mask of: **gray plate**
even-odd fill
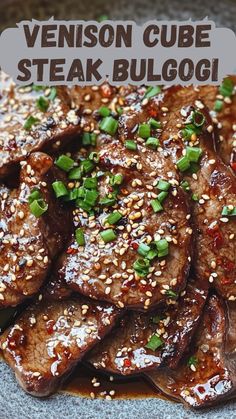
[[[180,405],[158,399],[102,401],[70,396],[65,394],[58,394],[46,400],[35,399],[27,395],[18,387],[10,370],[4,363],[0,363],[0,374],[1,378],[0,391],[0,419],[38,419],[45,418],[52,419],[57,418],[80,419],[158,419],[174,419],[212,418],[216,419],[229,418],[236,418],[235,410],[236,404],[232,402],[214,409],[197,412],[188,411]],[[150,19],[178,19],[182,20],[190,18],[194,19],[208,17],[216,21],[219,26],[227,26],[235,30],[236,2],[232,0],[222,0],[219,4],[219,0],[195,0],[191,1],[185,0],[172,0],[166,1],[150,0],[122,1],[82,0],[62,0],[52,1],[44,0],[40,1],[34,0],[0,0],[0,29],[12,25],[21,20],[33,18],[38,19],[48,18],[52,16],[63,19],[85,19],[96,18],[102,14],[106,14],[113,19],[133,19],[140,22]]]

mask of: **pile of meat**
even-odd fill
[[[236,77],[227,78],[220,87],[112,87],[106,84],[100,86],[47,88],[43,86],[16,87],[10,77],[1,72],[0,109],[0,296],[1,317],[11,307],[17,307],[18,313],[0,336],[1,349],[5,360],[14,371],[17,379],[24,390],[36,396],[53,394],[81,360],[95,369],[124,376],[141,374],[168,397],[196,408],[208,406],[235,396],[236,382],[236,335],[234,330],[236,322],[236,102]]]

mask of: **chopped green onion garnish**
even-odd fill
[[[32,90],[37,92],[42,91],[46,89],[46,86],[44,86],[32,84]]]
[[[41,194],[40,190],[36,189],[34,189],[30,194],[28,198],[28,202],[31,203],[35,200],[37,200],[41,199]]]
[[[109,229],[102,231],[100,234],[101,237],[104,242],[107,243],[115,240],[117,237],[115,233],[112,229]]]
[[[219,87],[219,91],[221,95],[225,97],[229,97],[233,94],[234,86],[233,81],[231,79],[227,78],[225,78],[221,86]]]
[[[118,126],[118,121],[116,120],[111,116],[106,116],[108,117],[103,118],[99,125],[100,129],[105,132],[111,135],[113,135],[116,133]]]
[[[111,225],[113,225],[117,223],[122,217],[122,215],[119,211],[115,211],[107,217],[106,222]]]
[[[49,102],[45,97],[41,96],[37,99],[36,104],[40,111],[45,112],[46,112],[49,106]]]
[[[82,136],[82,143],[84,146],[91,145],[95,146],[96,144],[96,134],[87,132],[84,132]]]
[[[109,195],[105,197],[100,199],[99,202],[99,204],[105,207],[113,206],[116,202],[116,200],[114,196],[113,195],[109,196]]]
[[[31,129],[33,125],[35,125],[39,123],[39,119],[36,118],[32,116],[31,116],[29,117],[28,117],[23,126],[23,127],[25,130],[29,130]]]
[[[146,139],[150,137],[151,132],[150,127],[150,125],[148,124],[142,123],[144,124],[140,124],[138,129],[138,133],[139,137]]]
[[[48,95],[48,99],[54,101],[57,95],[57,89],[55,87],[51,87],[49,97]]]
[[[187,146],[186,149],[186,155],[187,159],[191,162],[195,162],[197,163],[199,159],[202,154],[202,149],[197,147],[191,147]]]
[[[169,251],[169,245],[166,239],[162,239],[158,241],[155,241],[155,242],[157,249],[158,253],[158,257],[163,257],[168,255]]]
[[[153,201],[152,199],[150,203],[155,213],[158,212],[162,211],[163,209],[162,205],[161,204],[158,200],[159,199],[154,199]]]
[[[196,202],[199,200],[198,195],[196,194],[192,194],[192,195],[191,199]]]
[[[160,93],[161,92],[161,88],[158,86],[153,86],[155,87],[149,86],[146,91],[146,92],[144,96],[144,98],[150,98]]]
[[[64,196],[66,196],[68,193],[68,191],[66,187],[62,181],[56,181],[52,183],[52,186],[54,191],[57,198]]]
[[[109,116],[111,112],[109,108],[105,106],[101,106],[98,110],[99,114],[103,117],[105,117]]]
[[[117,185],[121,185],[121,184],[123,181],[123,175],[121,174],[117,174],[113,176],[110,179],[110,183],[112,186]]]
[[[156,150],[159,145],[160,144],[158,139],[154,137],[150,137],[146,140],[145,145],[148,147],[152,149]]]
[[[74,168],[70,171],[68,176],[69,180],[77,180],[81,179],[82,175],[82,171],[80,167],[76,167]]]
[[[194,125],[194,126],[198,127],[202,127],[205,121],[205,117],[204,114],[198,111],[193,111],[192,116],[192,121]]]
[[[97,178],[93,177],[89,177],[91,178],[85,178],[83,183],[83,187],[87,188],[88,189],[97,189],[98,181],[97,183]]]
[[[164,344],[163,340],[157,335],[155,334],[153,335],[152,335],[148,342],[145,346],[146,348],[151,350],[154,351],[155,351]]]
[[[184,156],[182,157],[178,160],[176,164],[177,164],[178,169],[182,172],[183,172],[189,169],[190,167],[190,163],[187,157],[188,156]]]
[[[140,243],[138,249],[138,253],[142,256],[146,257],[151,248],[149,247],[151,246],[149,246],[144,243]]]
[[[171,186],[169,182],[164,180],[159,180],[158,185],[157,183],[157,188],[162,191],[168,191],[170,187]]]
[[[76,206],[82,209],[87,212],[90,212],[92,209],[91,205],[88,203],[84,201],[86,200],[78,199],[76,201]]]
[[[137,143],[136,145],[135,141],[131,140],[126,140],[125,142],[125,146],[128,150],[132,150],[133,151],[137,149]]]
[[[75,230],[75,234],[76,242],[77,242],[79,246],[84,246],[85,244],[85,238],[84,233],[82,228],[78,228]]]
[[[99,161],[99,154],[96,152],[91,152],[89,155],[89,160],[91,160],[95,162],[96,163],[100,162]]]
[[[192,135],[194,134],[198,135],[200,133],[200,129],[194,125],[192,124],[187,124],[184,129],[181,130],[181,133],[184,139],[191,139]]]
[[[140,277],[145,276],[149,273],[150,264],[149,260],[145,259],[138,258],[135,262],[134,261],[133,267],[135,271]]]
[[[189,181],[183,180],[180,185],[185,191],[189,191],[190,190],[190,186],[188,182]]]
[[[75,189],[70,190],[66,196],[64,197],[64,201],[67,201],[65,202],[75,200],[79,197],[78,194],[79,189],[77,188],[73,188]]]
[[[157,200],[161,203],[163,202],[168,195],[168,192],[164,191],[163,191],[159,193],[157,197]]]
[[[192,364],[195,368],[198,362],[197,358],[194,356],[192,356],[188,359],[187,364],[190,368]]]
[[[177,298],[178,297],[177,293],[170,289],[166,291],[165,294],[167,297],[173,298]]]
[[[152,118],[150,118],[149,121],[148,121],[152,128],[159,129],[161,128],[161,122],[156,120]]]
[[[93,190],[85,190],[85,193],[84,202],[92,207],[95,206],[97,199],[99,195],[97,191]]]
[[[221,100],[216,100],[214,106],[214,111],[219,112],[222,110],[224,102]]]
[[[72,168],[74,164],[74,160],[69,157],[66,155],[62,155],[58,157],[58,158],[55,162],[56,166],[57,166],[61,169],[66,172],[69,172]]]
[[[38,218],[47,211],[48,207],[48,204],[42,199],[37,199],[39,200],[35,200],[31,203],[30,204],[30,212],[37,218]]]
[[[93,161],[88,159],[87,160],[83,160],[80,165],[80,167],[83,173],[87,173],[86,174],[90,172],[94,169],[95,165]]]
[[[230,208],[232,207],[226,206],[224,206],[222,211],[222,215],[227,216],[236,216],[236,207]]]

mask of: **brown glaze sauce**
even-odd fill
[[[141,376],[137,376],[130,378],[122,378],[113,376],[113,381],[110,380],[110,376],[90,368],[84,365],[80,364],[78,366],[70,377],[65,383],[61,391],[67,393],[74,395],[91,398],[91,393],[94,393],[95,397],[104,399],[111,392],[115,391],[115,395],[112,395],[112,399],[134,399],[157,398],[161,398],[165,399],[165,397],[159,392]],[[101,384],[97,387],[94,387],[92,381],[95,377],[97,382]]]

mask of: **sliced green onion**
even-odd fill
[[[74,160],[69,157],[66,155],[60,155],[56,161],[55,160],[55,165],[59,167],[61,169],[66,172],[69,172],[72,168],[74,164]]]
[[[89,155],[89,160],[91,160],[95,162],[96,163],[100,162],[99,161],[99,154],[96,152],[91,152]]]
[[[192,136],[192,135],[196,134],[197,136],[200,132],[200,129],[193,124],[187,124],[181,131],[181,133],[184,139],[188,139],[190,140]]]
[[[163,191],[159,193],[157,197],[157,200],[161,203],[165,200],[168,195],[168,192],[164,191]]]
[[[86,174],[90,172],[94,169],[95,165],[93,161],[88,159],[84,160],[83,160],[80,165],[81,170],[85,173],[86,173]]]
[[[150,251],[148,252],[147,257],[148,260],[152,260],[159,255],[158,254],[158,253],[155,245],[155,248],[152,243],[152,247]]]
[[[188,156],[184,156],[182,157],[178,160],[176,164],[178,168],[181,172],[183,172],[189,169],[190,167],[190,163],[187,157]]]
[[[34,189],[30,194],[28,198],[28,202],[31,203],[35,200],[40,200],[41,198],[41,194],[40,190],[36,189]]]
[[[112,229],[109,229],[102,231],[100,234],[101,237],[104,242],[107,243],[115,240],[117,237],[115,233]]]
[[[109,108],[105,106],[101,106],[98,110],[98,112],[102,117],[106,117],[110,115],[111,112]]]
[[[170,289],[168,290],[166,290],[165,295],[170,298],[177,298],[178,297],[177,293]]]
[[[48,95],[48,99],[54,101],[57,95],[57,89],[55,87],[51,87],[49,97]]]
[[[150,125],[148,124],[142,123],[144,124],[140,124],[138,129],[138,133],[139,137],[146,139],[150,137],[151,132],[150,127]]]
[[[146,140],[145,144],[147,147],[152,149],[156,150],[160,144],[158,139],[154,137],[150,137]]]
[[[92,177],[88,178],[85,178],[83,183],[83,187],[87,188],[88,189],[97,189],[98,182],[97,179],[98,178]]]
[[[79,189],[78,188],[74,188],[71,190],[69,190],[68,194],[64,197],[64,201],[66,201],[66,202],[75,200],[79,197],[78,194]]]
[[[214,106],[214,111],[219,112],[222,110],[224,102],[221,100],[216,100]]]
[[[135,271],[140,277],[145,276],[149,273],[150,264],[149,260],[145,259],[138,258],[135,262],[134,261],[133,267]]]
[[[151,350],[154,351],[155,351],[164,344],[163,340],[157,335],[155,334],[153,335],[152,335],[148,342],[145,346],[146,348]]]
[[[199,201],[198,195],[196,194],[192,194],[191,199],[196,202]]]
[[[125,144],[126,149],[131,150],[133,151],[137,149],[137,145],[135,141],[131,140],[127,140],[126,139]]]
[[[32,90],[37,92],[42,91],[46,89],[46,86],[44,86],[32,84]]]
[[[158,241],[155,241],[156,247],[157,247],[158,257],[163,257],[168,255],[169,251],[169,245],[166,239],[162,239]]]
[[[188,359],[187,364],[190,368],[192,366],[192,364],[195,368],[198,362],[198,359],[194,356],[192,356]]]
[[[86,200],[78,199],[76,201],[76,206],[82,209],[86,212],[90,212],[92,209],[91,205],[88,203],[84,201]]]
[[[77,228],[75,231],[75,235],[76,241],[79,246],[84,246],[85,244],[85,238],[84,233],[82,228]]]
[[[111,225],[113,225],[117,223],[122,217],[122,215],[119,211],[115,211],[107,217],[106,222]]]
[[[57,198],[64,196],[66,196],[68,193],[68,191],[66,187],[62,181],[56,181],[52,183],[52,186],[54,191]]]
[[[99,126],[101,130],[111,135],[113,135],[116,133],[118,126],[118,121],[116,120],[111,116],[108,116],[104,118],[103,119],[100,123]]]
[[[219,91],[222,96],[226,97],[230,97],[233,93],[234,88],[234,84],[232,80],[228,78],[225,78],[221,86],[219,87]]]
[[[187,159],[191,162],[195,162],[197,163],[199,159],[202,154],[202,149],[197,147],[193,147],[187,146],[186,149],[186,155]]]
[[[32,116],[29,116],[25,122],[23,126],[24,129],[26,130],[30,130],[32,127],[33,126],[39,123],[39,119]]]
[[[146,257],[151,248],[149,247],[151,246],[149,246],[144,243],[140,243],[138,249],[138,253],[142,256]]]
[[[37,108],[38,107],[40,111],[45,112],[46,112],[49,106],[49,102],[45,97],[41,96],[37,99],[36,104]]]
[[[231,206],[229,209],[229,206],[224,206],[222,211],[222,215],[227,216],[236,216],[236,207],[233,207],[231,210]]]
[[[48,207],[48,204],[42,199],[37,199],[39,200],[35,200],[31,203],[30,204],[30,212],[37,218],[38,218],[47,211]]]
[[[152,128],[159,129],[161,128],[161,122],[156,120],[152,118],[150,118],[149,121],[148,121]]]
[[[151,200],[150,204],[151,204],[152,207],[154,212],[156,213],[162,211],[163,209],[162,205],[161,204],[158,200],[159,199],[154,199],[156,200]]]
[[[193,111],[192,116],[192,120],[193,124],[197,127],[202,127],[205,121],[205,117],[204,114],[198,111]]]
[[[171,186],[169,182],[164,180],[159,180],[158,185],[157,183],[157,188],[162,191],[168,191],[170,187]]]
[[[84,132],[82,136],[82,144],[85,146],[89,145],[96,146],[96,138],[97,138],[96,134],[87,132]]]
[[[69,180],[77,180],[81,179],[82,175],[82,171],[80,167],[76,167],[71,170],[70,171],[68,176]]]
[[[144,98],[150,98],[154,96],[155,96],[161,92],[161,88],[158,86],[153,86],[155,87],[149,86],[146,91],[145,96],[144,94]]]
[[[186,192],[190,190],[190,186],[188,182],[189,181],[183,180],[180,184],[180,185]]]
[[[99,204],[105,207],[113,206],[116,202],[116,200],[114,196],[109,196],[109,195],[105,197],[104,197],[99,200]]]
[[[85,190],[85,193],[84,202],[92,207],[95,206],[97,199],[99,195],[99,193],[97,191],[93,190]]]
[[[110,179],[110,183],[112,186],[117,185],[121,185],[123,181],[123,175],[121,174],[117,174],[113,176]]]

